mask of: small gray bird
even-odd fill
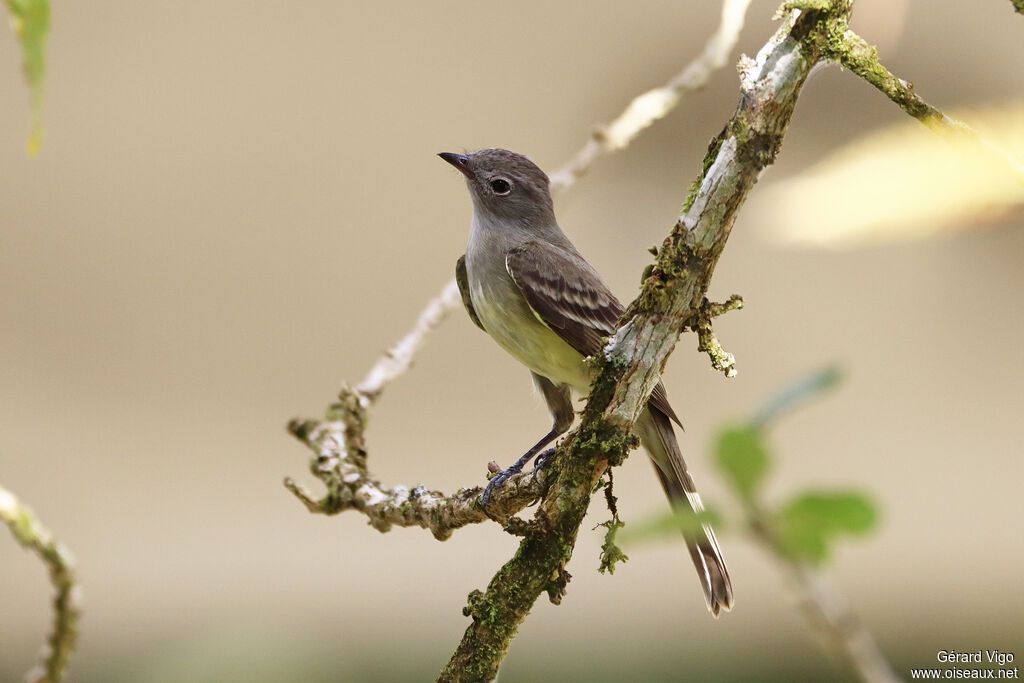
[[[502,149],[485,149],[469,154],[443,153],[439,155],[464,175],[475,208],[465,254],[456,263],[456,277],[465,307],[473,322],[529,369],[553,416],[553,428],[513,465],[490,480],[483,497],[485,507],[493,490],[539,455],[543,448],[569,429],[574,420],[571,391],[587,396],[594,375],[583,358],[601,353],[607,337],[613,333],[624,308],[557,225],[547,175],[527,157]],[[671,422],[682,425],[667,400],[663,385],[659,382],[634,427],[673,506],[686,505],[695,512],[703,511],[701,500],[685,464]],[[734,603],[731,582],[713,530],[705,523],[699,531],[687,531],[684,535],[710,610],[714,616]]]

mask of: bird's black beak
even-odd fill
[[[469,178],[473,178],[473,173],[469,165],[470,160],[469,155],[446,152],[438,153],[438,156],[459,170],[464,175]]]

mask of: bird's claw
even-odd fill
[[[512,476],[520,473],[523,466],[517,463],[506,469],[499,472],[490,479],[481,496],[481,502],[484,512],[490,516],[487,510],[493,491],[499,488]]]
[[[488,468],[497,472],[488,482],[481,496],[481,504],[484,512],[488,517],[492,517],[487,509],[494,491],[501,487],[511,477],[521,472],[524,466],[531,459],[535,460],[531,476],[531,482],[536,483],[539,472],[546,467],[555,452],[555,448],[549,448],[533,458],[528,454],[505,470],[498,471],[498,466],[492,462]]]
[[[556,448],[549,448],[538,455],[535,460],[531,480],[536,484],[538,473],[548,465],[552,456],[554,455]]]

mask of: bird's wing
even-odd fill
[[[594,270],[578,255],[553,245],[529,242],[508,252],[505,261],[506,269],[537,316],[569,345],[584,356],[598,355],[604,344],[604,339],[614,332],[623,308]]]
[[[530,242],[508,251],[505,261],[507,270],[535,314],[564,341],[584,356],[600,355],[608,336],[614,333],[624,308],[593,268],[574,250],[548,244]],[[682,426],[668,402],[663,385],[659,383],[652,393],[648,403]]]
[[[486,331],[484,327],[476,313],[471,300],[468,282],[468,278],[465,260],[465,255],[458,257],[455,272],[456,282],[463,302],[467,312],[473,323],[482,330]]]

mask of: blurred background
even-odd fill
[[[463,634],[465,599],[513,553],[518,541],[489,524],[465,529],[443,544],[421,530],[372,531],[359,514],[312,517],[280,484],[288,474],[313,487],[305,449],[284,432],[289,417],[319,417],[343,379],[356,383],[451,275],[464,246],[471,210],[464,183],[435,153],[499,146],[526,153],[552,172],[634,96],[667,80],[698,53],[718,22],[718,2],[431,3],[135,2],[56,3],[45,84],[45,141],[36,160],[23,153],[30,117],[17,44],[8,31],[0,41],[0,477],[72,548],[86,595],[71,681],[432,681]],[[778,453],[768,498],[813,484],[868,490],[883,512],[878,533],[839,549],[832,574],[899,672],[934,664],[937,650],[1001,649],[1024,657],[1024,541],[1019,428],[1024,378],[1020,204],[979,225],[969,217],[926,239],[825,249],[793,246],[775,238],[789,214],[828,227],[830,213],[772,191],[870,130],[902,122],[906,115],[856,77],[831,67],[810,79],[779,158],[743,209],[710,288],[714,298],[741,293],[748,306],[716,324],[720,340],[738,359],[739,375],[725,381],[686,335],[670,360],[665,383],[688,428],[682,442],[706,498],[727,514],[734,502],[709,461],[710,436],[723,421],[748,416],[778,386],[813,367],[836,361],[848,377],[839,390],[782,420],[772,434]],[[513,643],[501,680],[843,680],[805,627],[772,560],[735,530],[722,538],[737,592],[737,608],[716,622],[708,614],[681,541],[626,546],[631,559],[611,577],[596,572],[606,510],[596,504],[575,551],[568,596],[559,608],[540,600]],[[488,460],[510,463],[549,425],[526,372],[458,312],[429,339],[412,372],[388,388],[371,416],[370,467],[382,481],[446,490],[483,483]],[[669,230],[708,145],[736,106],[737,77],[728,67],[623,152],[604,158],[556,203],[561,225],[624,301],[633,298],[648,252]],[[1024,95],[1024,22],[1005,0],[858,0],[852,25],[930,102],[949,110],[1004,103]],[[21,680],[48,629],[50,588],[39,563],[0,531],[0,681]],[[665,511],[665,500],[644,457],[632,457],[615,476],[620,510],[627,524]],[[756,0],[736,50],[753,55],[774,30],[775,0]],[[868,184],[840,188],[837,215],[870,200]]]

